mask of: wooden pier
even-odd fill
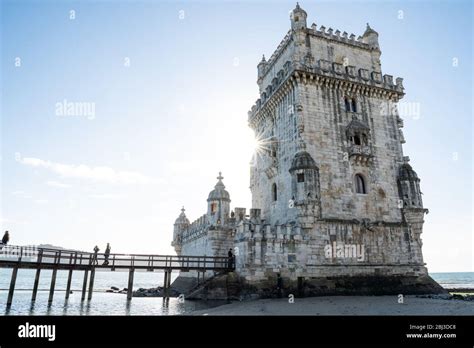
[[[16,280],[19,269],[36,269],[31,302],[36,300],[41,270],[52,270],[52,275],[49,292],[48,303],[52,303],[54,296],[57,272],[59,270],[68,270],[65,300],[69,298],[73,271],[84,271],[84,275],[82,287],[81,301],[92,299],[96,269],[112,271],[119,270],[128,270],[127,300],[132,300],[134,274],[136,270],[144,270],[150,272],[157,271],[164,271],[164,292],[166,296],[169,292],[172,271],[179,271],[183,272],[196,271],[204,277],[205,272],[210,271],[220,272],[230,270],[229,257],[189,256],[157,255],[131,254],[110,254],[82,252],[78,251],[14,246],[3,246],[0,250],[0,268],[11,268],[12,272],[7,301],[7,307],[11,306],[15,289]]]

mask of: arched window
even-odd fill
[[[346,112],[350,112],[351,111],[351,107],[349,99],[346,97],[345,99],[344,97],[345,107]]]
[[[211,203],[211,214],[215,214],[217,211],[217,203]]]
[[[277,187],[276,183],[273,183],[272,188],[272,195],[273,201],[277,201]]]
[[[354,98],[351,100],[352,108],[352,112],[357,112],[357,104],[355,99]]]
[[[367,193],[365,180],[361,174],[356,174],[355,177],[355,185],[356,193],[362,194],[366,194]]]

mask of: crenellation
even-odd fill
[[[382,79],[382,74],[377,71],[371,71],[361,68],[358,69],[358,77],[355,72],[357,68],[354,66],[346,66],[344,70],[343,64],[328,61],[320,58],[317,62],[318,65],[313,68],[304,67],[298,67],[299,71],[310,73],[311,80],[318,81],[317,75],[321,76],[337,78],[344,78],[352,83],[360,86],[352,85],[347,85],[353,88],[359,88],[362,86],[368,87],[381,88],[391,92],[396,92],[400,99],[403,95],[404,88],[403,85],[403,78],[396,78],[396,85],[393,84],[393,76],[389,75],[383,75],[388,77]],[[257,113],[263,108],[272,95],[275,95],[281,87],[285,85],[289,78],[287,73],[282,69],[279,73],[283,82],[278,81],[274,88],[267,88],[266,92],[263,92],[260,99],[258,99],[249,112],[249,122],[252,122]],[[289,61],[287,67],[291,67],[292,76],[300,76],[296,68]]]

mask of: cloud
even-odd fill
[[[49,201],[46,199],[38,199],[34,201],[36,202],[34,203],[41,204],[47,204]]]
[[[72,185],[62,183],[57,181],[48,181],[45,183],[49,186],[59,188],[70,188],[71,186]]]
[[[37,168],[43,168],[51,171],[54,173],[66,178],[71,178],[84,179],[93,181],[110,183],[115,184],[148,184],[154,182],[152,179],[138,172],[126,171],[119,171],[109,167],[103,166],[92,167],[82,164],[76,165],[57,163],[37,158],[31,158],[25,157],[17,159],[19,162],[25,165]]]
[[[32,198],[32,196],[31,195],[26,193],[27,192],[20,190],[16,190],[18,191],[12,191],[11,194],[16,197],[27,198]]]
[[[103,199],[116,199],[121,198],[124,196],[120,194],[93,194],[89,196],[92,198]]]

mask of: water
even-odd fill
[[[12,269],[0,269],[0,315],[6,314],[11,315],[167,315],[188,314],[193,311],[212,307],[224,303],[220,301],[194,301],[186,300],[182,303],[176,298],[162,299],[164,298],[144,298],[134,297],[130,302],[126,300],[126,294],[108,293],[104,292],[114,286],[122,289],[128,286],[128,272],[105,272],[97,270],[95,275],[93,296],[91,301],[81,301],[81,293],[84,273],[80,271],[74,271],[71,286],[72,293],[67,303],[65,299],[65,293],[68,271],[58,271],[54,297],[52,304],[48,307],[49,288],[52,274],[52,270],[42,270],[35,304],[31,306],[31,297],[35,274],[35,270],[20,269],[18,272],[13,302],[9,310],[5,310]],[[160,272],[135,272],[133,289],[163,286],[164,274]],[[172,281],[176,278],[177,273],[172,276]]]
[[[430,276],[442,286],[446,289],[459,288],[465,288],[474,289],[474,272],[451,272],[449,273],[430,273]]]
[[[96,271],[93,297],[91,301],[80,301],[83,278],[83,271],[77,271],[73,272],[72,287],[73,292],[67,302],[64,300],[67,277],[67,271],[58,271],[54,299],[50,307],[47,302],[52,271],[44,270],[41,274],[38,295],[33,307],[30,302],[34,280],[35,270],[18,270],[16,289],[10,310],[6,311],[6,303],[11,274],[11,269],[0,269],[0,315],[6,314],[13,315],[166,315],[189,314],[196,310],[209,308],[225,303],[221,301],[210,301],[206,302],[186,300],[181,304],[176,297],[165,300],[158,298],[138,298],[134,297],[132,301],[126,301],[126,294],[105,293],[112,285],[121,289],[127,287],[128,279],[128,272],[108,272]],[[474,288],[474,272],[456,272],[452,273],[431,273],[430,276],[445,288]],[[155,287],[163,285],[163,272],[136,272],[134,279],[134,289]]]

